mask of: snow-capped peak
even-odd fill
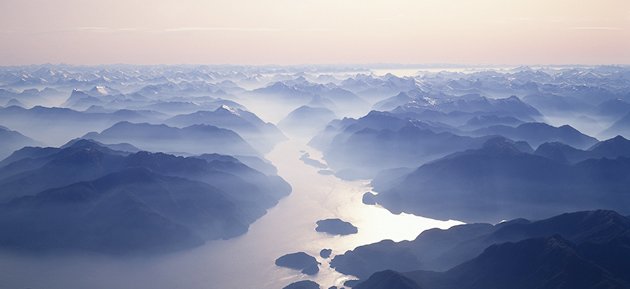
[[[103,86],[96,86],[95,88],[98,93],[102,95],[108,95],[109,93],[105,87]]]
[[[240,115],[237,109],[231,107],[227,105],[223,104],[222,106],[221,104],[221,109],[223,109],[230,112],[231,113],[235,115]]]

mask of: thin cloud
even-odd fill
[[[78,27],[74,28],[74,30],[83,31],[109,31],[113,29],[111,28],[106,27],[90,26],[87,26],[83,27]]]
[[[177,27],[152,29],[144,27],[117,27],[91,26],[81,26],[79,27],[72,27],[64,29],[40,31],[28,31],[6,30],[0,30],[0,33],[4,34],[13,33],[25,33],[39,35],[59,33],[133,33],[168,33],[191,32],[280,32],[287,31],[310,32],[327,32],[332,30],[324,28],[287,29],[268,27],[217,27],[212,26],[204,27]]]
[[[278,28],[262,27],[178,27],[176,28],[169,28],[162,30],[165,32],[194,32],[215,31],[238,32],[271,32],[284,31]]]
[[[77,31],[98,32],[126,32],[145,31],[149,31],[146,29],[135,27],[128,27],[114,28],[110,27],[90,26],[86,26],[84,27],[76,27],[73,29],[68,30],[71,31]]]
[[[579,27],[572,27],[569,29],[574,30],[595,30],[614,31],[621,30],[621,28],[620,27],[604,26],[583,26]]]
[[[399,14],[387,16],[379,17],[374,20],[379,21],[387,21],[385,22],[394,21],[399,21],[405,17],[405,15],[401,13],[399,13]]]

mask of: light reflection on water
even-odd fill
[[[252,224],[248,233],[235,239],[214,241],[193,250],[147,259],[116,259],[99,257],[31,258],[8,256],[0,256],[0,280],[12,288],[57,288],[61,289],[98,288],[132,288],[171,289],[175,288],[278,289],[292,282],[307,279],[317,281],[323,289],[333,285],[340,285],[349,278],[330,269],[327,260],[319,258],[319,250],[330,247],[335,255],[358,246],[386,239],[401,240],[412,240],[423,230],[436,227],[446,228],[458,223],[454,221],[444,222],[405,214],[395,215],[380,207],[363,205],[361,201],[363,193],[371,189],[366,181],[343,181],[335,177],[318,174],[319,169],[308,166],[299,160],[302,151],[308,151],[312,158],[319,159],[322,154],[299,141],[288,141],[278,145],[267,157],[278,167],[280,175],[293,186],[293,192],[258,221]],[[278,256],[298,251],[303,251],[317,257],[322,264],[317,276],[306,276],[292,270],[276,267],[273,263]],[[314,228],[316,220],[334,217],[349,221],[359,228],[359,234],[340,237],[316,232]]]
[[[435,227],[446,228],[459,223],[454,221],[444,222],[405,214],[395,215],[380,207],[363,205],[361,201],[363,193],[370,190],[369,181],[343,181],[333,176],[326,176],[317,173],[318,169],[304,164],[299,158],[301,151],[307,151],[313,159],[321,159],[321,153],[297,141],[289,141],[281,144],[266,157],[279,168],[279,174],[293,186],[292,194],[284,199],[263,218],[251,226],[250,231],[244,236],[224,243],[234,249],[248,247],[264,248],[264,252],[251,252],[249,262],[256,263],[252,268],[272,267],[258,273],[254,280],[268,280],[263,288],[280,288],[284,285],[298,280],[309,279],[316,281],[324,288],[334,285],[339,285],[349,278],[342,275],[329,268],[327,261],[318,257],[319,251],[324,248],[331,248],[334,254],[342,253],[358,246],[375,242],[385,239],[391,239],[397,241],[414,239],[421,231]],[[303,251],[317,257],[322,264],[319,275],[311,277],[298,274],[294,271],[273,266],[274,259],[289,252]],[[315,222],[321,219],[334,217],[349,221],[359,228],[359,233],[347,236],[332,236],[315,231]],[[244,284],[233,288],[255,288]]]

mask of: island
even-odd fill
[[[315,230],[318,232],[322,232],[327,233],[333,235],[347,235],[354,234],[358,233],[358,228],[350,223],[337,218],[333,219],[328,219],[320,220],[316,222],[317,226]]]
[[[297,252],[284,255],[276,259],[275,263],[277,266],[284,267],[300,271],[305,274],[310,275],[316,275],[319,271],[319,262],[316,261],[315,257],[303,252]]]
[[[310,280],[303,280],[301,281],[295,282],[288,285],[283,288],[284,289],[320,289],[320,288],[319,284]]]

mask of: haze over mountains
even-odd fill
[[[328,288],[332,286],[371,289],[414,288],[629,288],[630,170],[630,68],[624,66],[528,67],[425,71],[403,76],[352,66],[145,66],[123,65],[99,66],[38,65],[0,67],[0,252],[21,261],[1,266],[21,270],[48,257],[99,256],[126,266],[131,259],[147,262],[135,266],[161,279],[157,287],[206,288],[198,278],[210,278],[223,288]],[[6,274],[12,285],[35,288],[39,285],[16,274]],[[160,282],[170,278],[163,264],[182,269],[172,283]],[[78,288],[87,285],[66,278],[61,287]],[[143,276],[120,269],[117,276]],[[195,268],[205,274],[180,273]]]
[[[477,224],[457,226],[447,230],[431,230],[423,232],[414,241],[397,243],[383,242],[358,248],[334,259],[332,265],[340,267],[342,271],[352,270],[355,275],[370,276],[365,283],[356,288],[387,288],[382,285],[405,281],[405,288],[475,288],[479,286],[486,288],[548,288],[627,288],[629,275],[627,269],[627,238],[630,220],[612,211],[586,211],[561,215],[534,222],[518,219],[495,225]],[[372,274],[382,268],[390,268],[408,273],[401,274],[391,271]],[[426,270],[436,270],[441,272],[432,272]]]
[[[519,217],[538,218],[567,211],[583,210],[593,207],[607,208],[624,211],[628,204],[629,172],[626,168],[630,165],[630,159],[612,152],[605,158],[593,158],[570,164],[522,151],[510,141],[505,139],[491,139],[485,143],[481,149],[475,149],[453,154],[426,164],[404,176],[396,176],[394,181],[385,176],[374,180],[375,190],[380,193],[376,196],[376,202],[395,212],[405,211],[440,219],[451,218],[468,221],[494,221]],[[630,141],[624,139],[626,146]]]
[[[289,193],[291,187],[278,176],[268,176],[244,165],[236,159],[226,156],[195,158],[178,157],[161,153],[115,151],[88,140],[79,140],[65,147],[56,149],[46,148],[30,149],[26,152],[18,151],[2,168],[2,228],[5,233],[0,241],[0,246],[28,251],[83,250],[120,254],[137,254],[176,250],[199,245],[208,239],[229,238],[246,232],[249,224],[261,216],[282,197]],[[159,236],[172,236],[165,239]]]

